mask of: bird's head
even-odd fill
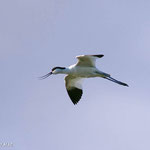
[[[48,77],[53,74],[58,74],[63,72],[65,70],[63,69],[67,69],[64,67],[56,67],[52,68],[51,72],[50,72],[47,74],[39,78],[40,79],[44,79]]]
[[[62,73],[64,69],[67,69],[64,67],[56,67],[52,68],[52,72],[51,70],[52,74],[57,74]]]

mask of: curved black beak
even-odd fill
[[[44,79],[48,77],[53,73],[51,72],[49,72],[49,73],[43,76],[39,77],[40,80]]]

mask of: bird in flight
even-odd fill
[[[87,78],[100,77],[111,81],[124,86],[128,86],[127,84],[117,80],[111,77],[110,74],[108,74],[97,69],[95,63],[96,63],[96,59],[103,57],[105,55],[100,54],[98,55],[84,55],[76,56],[76,57],[78,60],[79,61],[75,64],[68,67],[55,67],[47,74],[41,77],[40,78],[40,79],[44,79],[48,77],[53,74],[66,74],[65,79],[65,84],[67,92],[70,98],[74,105],[78,103],[81,98],[83,92],[82,87],[82,82],[84,78]]]

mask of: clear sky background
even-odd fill
[[[13,143],[13,147],[1,147],[0,149],[25,150],[124,150],[150,150],[150,49],[150,0],[0,0],[0,7],[0,92],[0,143]],[[84,93],[79,103],[74,106],[67,94],[64,83],[64,75],[52,76],[42,81],[37,78],[47,73],[55,66],[68,66],[76,63],[75,56],[81,54],[104,54],[103,58],[97,60],[97,67],[101,70],[110,74],[115,78],[129,84],[129,87],[124,87],[100,78],[89,79],[84,82]]]

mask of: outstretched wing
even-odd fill
[[[82,89],[82,82],[83,78],[76,77],[69,75],[68,74],[65,78],[65,83],[66,89],[70,98],[74,105],[78,103],[81,98],[83,92]]]
[[[75,57],[79,60],[78,61],[76,65],[77,66],[82,66],[91,67],[95,67],[95,63],[97,58],[100,58],[104,56],[105,55],[100,54],[102,55],[83,55],[77,56]]]

